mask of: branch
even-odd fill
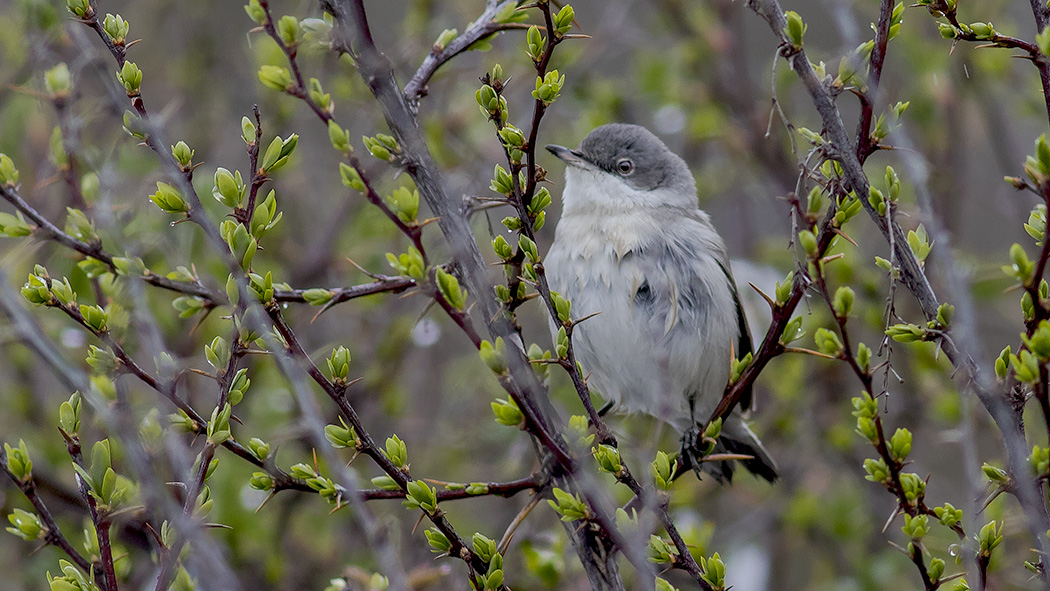
[[[44,539],[46,543],[58,547],[82,570],[89,573],[93,572],[92,564],[74,548],[62,533],[57,523],[41,498],[37,494],[35,482],[31,479],[24,481],[19,479],[8,468],[7,455],[5,450],[0,445],[0,471],[7,475],[25,496],[35,509],[42,522],[47,529]]]
[[[938,301],[926,277],[908,246],[903,232],[897,224],[889,224],[868,202],[869,183],[829,91],[816,76],[803,48],[794,48],[785,35],[786,19],[778,0],[748,0],[748,6],[765,20],[780,43],[780,54],[787,60],[806,88],[822,120],[832,156],[840,162],[849,188],[855,191],[865,209],[893,247],[894,264],[899,267],[903,284],[912,292],[927,319],[936,319]],[[942,338],[938,343],[954,366],[965,371],[976,394],[1002,433],[1011,474],[1027,474],[1027,445],[1020,417],[1006,403],[1002,396],[994,393],[987,386],[991,383],[973,359],[958,349],[950,338]],[[1016,496],[1027,517],[1028,526],[1042,555],[1047,550],[1042,536],[1050,527],[1050,516],[1038,490],[1029,479],[1021,479]],[[1047,572],[1043,572],[1044,584],[1050,585]]]
[[[498,23],[493,20],[508,4],[516,4],[516,0],[487,0],[486,10],[462,33],[442,48],[435,44],[416,72],[405,86],[402,95],[412,113],[417,113],[420,100],[428,93],[428,84],[431,78],[442,65],[458,55],[468,50],[476,42],[496,32],[521,27],[514,23]]]

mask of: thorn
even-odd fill
[[[353,266],[360,271],[366,275],[373,279],[382,280],[386,277],[369,271],[348,257],[346,260]]]
[[[601,311],[598,311],[583,317],[571,323],[571,326],[574,327],[582,323],[583,322],[601,314]]]
[[[415,534],[416,530],[422,521],[426,514],[425,513],[421,511],[419,517],[415,523],[411,531],[412,534]]]
[[[771,308],[771,309],[775,309],[777,305],[771,298],[754,284],[749,282],[748,285],[764,299]]]
[[[214,380],[218,380],[218,377],[215,375],[199,369],[191,368],[186,371],[193,373],[203,376],[207,377]]]
[[[840,358],[835,356],[830,355],[817,351],[803,348],[789,347],[785,347],[783,352],[795,353],[799,353],[811,355],[827,359],[836,360]]]
[[[275,497],[277,493],[276,490],[271,490],[269,494],[257,508],[256,507],[255,513],[258,513],[271,499]]]
[[[901,509],[899,503],[891,513],[889,517],[884,525],[882,529],[882,533],[885,533],[892,522],[900,513]]]
[[[833,228],[833,233],[838,235],[842,237],[855,247],[858,247],[858,244],[848,235],[838,228]]]

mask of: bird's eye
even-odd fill
[[[616,165],[617,170],[623,175],[628,175],[632,173],[634,168],[633,163],[631,160],[625,158],[618,161]]]

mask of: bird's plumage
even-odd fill
[[[649,131],[637,126],[614,124],[595,129],[576,150],[554,147],[548,148],[568,163],[563,194],[563,212],[544,264],[551,287],[571,301],[574,318],[597,314],[573,330],[576,356],[590,376],[588,383],[620,411],[646,413],[664,420],[681,434],[707,418],[717,404],[729,377],[731,358],[750,351],[751,342],[732,278],[726,247],[707,216],[697,208],[695,182],[686,164]],[[756,456],[748,469],[771,480],[775,475],[771,460],[739,417],[732,416],[724,425],[725,449]],[[720,476],[728,478],[732,471],[727,464]]]

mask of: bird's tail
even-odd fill
[[[749,472],[772,483],[778,478],[777,465],[752,430],[739,417],[731,416],[723,425],[714,453],[725,453],[751,456],[749,459],[739,460]],[[734,470],[733,461],[708,461],[699,463],[699,469],[711,475],[720,483],[731,483]],[[698,464],[688,449],[683,450],[695,470]]]

